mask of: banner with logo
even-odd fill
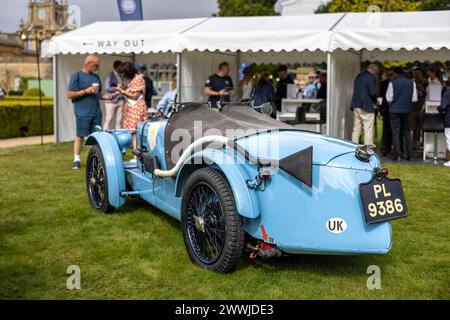
[[[140,0],[117,0],[120,14],[121,21],[138,20],[143,20],[142,1]]]

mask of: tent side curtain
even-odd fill
[[[328,77],[330,83],[337,84],[330,87],[329,104],[329,113],[327,117],[328,125],[328,133],[332,136],[344,139],[350,139],[351,135],[353,120],[353,115],[350,109],[352,94],[353,94],[354,80],[357,75],[360,71],[361,55],[359,52],[354,52],[338,50],[332,54],[329,68],[330,74]]]

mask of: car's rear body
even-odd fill
[[[355,157],[356,144],[318,134],[294,131],[285,131],[248,137],[239,141],[251,153],[257,153],[262,158],[280,159],[313,145],[312,174],[312,186],[309,187],[282,169],[277,170],[271,177],[264,191],[257,192],[261,213],[257,219],[245,219],[246,231],[253,236],[275,245],[285,252],[294,253],[332,253],[336,254],[353,253],[371,253],[382,254],[388,252],[391,246],[391,224],[387,222],[370,225],[366,224],[359,194],[359,185],[371,180],[374,169],[380,165],[377,157],[373,156],[369,162],[363,162]],[[250,176],[256,175],[256,166],[244,166]],[[279,149],[274,152],[263,145],[279,145]]]

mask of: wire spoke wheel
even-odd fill
[[[194,172],[187,180],[183,190],[181,214],[181,218],[185,245],[191,259],[195,264],[219,273],[226,273],[232,271],[238,263],[244,247],[244,234],[242,224],[242,219],[237,212],[231,188],[223,174],[212,168],[203,168]]]
[[[187,213],[187,224],[189,239],[193,248],[195,253],[202,262],[209,264],[216,262],[223,250],[225,229],[223,212],[216,192],[208,185],[202,182],[195,186],[188,203]]]
[[[88,164],[88,182],[89,180],[88,189],[89,195],[93,201],[96,209],[100,209],[103,205],[105,198],[104,172],[102,167],[96,154],[90,160]]]
[[[105,212],[112,212],[114,208],[109,204],[108,195],[108,187],[107,180],[104,163],[102,152],[98,146],[93,146],[90,151],[88,157],[86,171],[86,181],[88,197],[92,207],[98,211]]]

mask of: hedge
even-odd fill
[[[0,100],[0,106],[2,102],[9,101],[35,101],[35,103],[39,104],[39,97],[31,96],[7,96],[2,100]],[[42,97],[43,102],[48,101],[53,101],[53,97]]]
[[[31,88],[26,90],[25,90],[23,94],[24,97],[39,97],[41,95],[43,98],[45,95],[42,90],[41,90],[38,88]]]
[[[9,96],[13,96],[17,97],[15,96],[21,97],[23,93],[22,91],[9,91],[8,94]]]
[[[28,101],[24,100],[20,101],[2,100],[0,103],[0,139],[19,137],[32,136],[40,135],[40,113],[39,102],[33,101]],[[53,101],[43,101],[43,128],[44,134],[53,134]]]

